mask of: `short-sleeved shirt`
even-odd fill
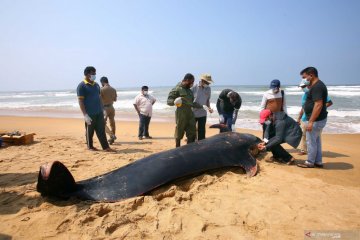
[[[236,110],[239,110],[241,106],[242,101],[240,95],[239,96],[239,100],[235,105],[235,106],[231,104],[230,100],[227,96],[227,94],[234,90],[229,89],[225,89],[220,93],[219,97],[220,101],[220,107],[224,113],[233,113],[235,109]]]
[[[142,93],[138,95],[137,95],[134,100],[134,104],[139,108],[140,114],[151,117],[152,115],[152,106],[153,104],[156,100],[153,96],[149,95],[143,95]]]
[[[194,97],[194,102],[196,102],[201,105],[208,105],[206,104],[210,101],[211,93],[211,88],[209,87],[201,87],[196,84],[195,86],[190,89],[192,90]],[[203,117],[207,116],[207,112],[205,109],[201,108],[192,108],[194,115],[196,118]]]
[[[304,107],[308,93],[306,92],[305,92],[302,97],[301,103],[302,101],[302,106]],[[303,122],[308,121],[306,116],[305,112],[304,112],[301,119]],[[326,102],[327,103],[331,101],[331,99],[328,95]]]
[[[308,121],[311,116],[316,101],[322,100],[323,104],[323,106],[319,115],[315,121],[319,121],[323,120],[328,117],[327,116],[327,111],[326,102],[328,95],[327,87],[325,85],[321,80],[318,80],[309,90],[304,106],[304,110]]]
[[[84,99],[84,103],[86,112],[87,114],[92,115],[98,114],[102,112],[102,106],[100,96],[100,86],[95,82],[91,83],[86,80],[86,79],[79,83],[79,84],[77,88],[77,94],[78,98],[83,99]]]
[[[115,89],[109,85],[105,85],[105,86],[101,88],[100,93],[103,105],[108,105],[113,104],[114,100],[115,102],[117,98],[117,94]]]

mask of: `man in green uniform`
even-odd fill
[[[176,126],[175,133],[176,147],[180,147],[180,142],[186,131],[187,142],[188,144],[194,142],[196,137],[196,125],[195,118],[193,113],[192,108],[203,108],[203,106],[195,102],[193,94],[190,88],[193,86],[194,81],[194,77],[191,73],[187,73],[182,81],[176,87],[172,89],[168,96],[167,103],[170,106],[176,106]]]

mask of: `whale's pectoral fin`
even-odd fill
[[[37,191],[40,192],[42,196],[53,196],[61,198],[68,198],[72,192],[76,189],[76,184],[74,178],[70,172],[61,162],[55,161],[55,162],[45,164],[40,167],[39,175],[38,176]]]
[[[227,127],[228,126],[222,123],[219,124],[214,124],[209,127],[210,128],[216,128],[221,130],[221,132],[230,132],[230,129]]]

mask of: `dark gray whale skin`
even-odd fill
[[[233,132],[225,132],[203,140],[174,149],[154,154],[136,161],[111,172],[82,181],[76,182],[66,167],[61,162],[54,162],[51,167],[49,176],[44,179],[42,171],[39,172],[37,190],[45,196],[53,196],[63,198],[72,197],[74,196],[84,200],[104,201],[111,202],[142,195],[160,186],[180,178],[191,176],[202,173],[206,171],[226,167],[242,167],[250,177],[254,176],[257,171],[257,164],[256,159],[252,156],[251,151],[257,149],[256,144],[260,142],[260,139],[250,134],[244,134]]]

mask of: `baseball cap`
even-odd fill
[[[271,111],[268,109],[263,109],[260,113],[260,118],[259,123],[262,124],[266,121],[267,118],[271,115]]]
[[[271,81],[270,85],[270,89],[280,88],[280,81],[277,79],[275,79]]]

